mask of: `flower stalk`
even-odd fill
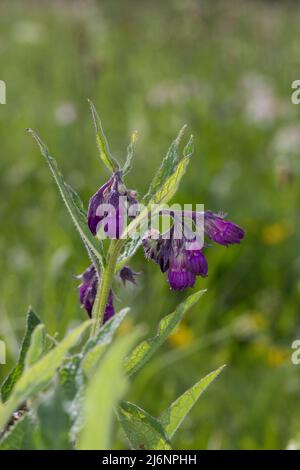
[[[110,244],[108,252],[108,256],[107,263],[102,272],[93,309],[92,314],[92,318],[94,319],[94,323],[91,332],[91,337],[95,336],[103,324],[104,316],[109,294],[112,284],[115,273],[118,256],[124,244],[124,240],[119,240],[113,239]]]

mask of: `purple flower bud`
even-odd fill
[[[86,269],[82,275],[78,276],[82,281],[79,287],[79,291],[80,301],[81,305],[85,308],[90,318],[97,293],[98,283],[98,275],[95,267],[92,265]],[[110,290],[108,299],[105,311],[103,323],[107,321],[113,316],[115,312],[113,304],[113,294],[111,290]]]
[[[135,277],[141,273],[135,272],[128,266],[125,266],[120,270],[119,275],[124,285],[127,283],[125,282],[130,282],[134,284],[136,284],[136,282]]]
[[[106,306],[104,315],[103,324],[104,324],[115,315],[115,311],[113,303],[113,294],[111,289],[110,289]]]
[[[168,279],[171,289],[176,290],[182,290],[194,286],[196,280],[196,276],[189,268],[187,255],[185,251],[177,255],[172,255],[169,262]]]
[[[114,177],[112,176],[92,197],[90,200],[88,210],[88,225],[91,232],[95,235],[100,227],[99,226],[106,214],[100,215],[98,209],[102,204],[106,204],[108,200]]]
[[[205,256],[201,250],[196,250],[188,252],[188,257],[190,270],[196,275],[199,275],[203,277],[206,277],[208,272],[208,264]]]
[[[205,256],[203,252],[202,247],[198,240],[192,241],[186,241],[185,244],[186,253],[187,253],[189,269],[196,275],[199,275],[206,278],[208,271],[208,264]]]
[[[79,287],[79,291],[80,301],[81,305],[85,308],[89,316],[91,317],[92,310],[95,299],[96,298],[98,282],[98,276],[95,268],[92,264],[91,266],[87,268],[81,276],[78,277],[82,279],[81,285],[80,283]]]
[[[244,230],[239,226],[231,222],[226,220],[222,217],[213,213],[212,211],[206,211],[204,214],[204,222],[205,232],[209,238],[217,243],[221,244],[226,246],[230,244],[239,243],[243,238],[245,234]]]
[[[92,233],[96,235],[101,226],[104,219],[105,219],[104,231],[109,238],[114,239],[119,239],[123,230],[127,209],[130,206],[137,203],[136,192],[132,190],[127,190],[122,180],[121,174],[118,170],[112,176],[90,199],[88,211],[88,225]]]

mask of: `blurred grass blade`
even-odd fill
[[[138,450],[171,450],[171,447],[168,441],[168,438],[159,420],[156,419],[148,413],[134,404],[127,402],[122,402],[117,412],[119,421],[128,439],[132,448]]]
[[[27,315],[26,324],[26,330],[23,339],[19,356],[17,364],[9,374],[3,384],[1,388],[1,398],[4,403],[9,397],[12,391],[15,384],[18,380],[22,374],[24,369],[26,356],[28,350],[30,345],[32,335],[36,327],[40,324],[40,320],[36,314],[30,308]]]
[[[156,351],[174,331],[179,324],[187,310],[196,304],[205,291],[204,289],[191,295],[177,307],[174,312],[166,316],[160,321],[157,333],[155,337],[143,341],[135,348],[131,354],[125,361],[125,370],[130,375],[138,371],[152,356]]]
[[[131,171],[132,167],[132,162],[134,154],[134,151],[137,140],[137,131],[135,131],[132,133],[130,145],[128,145],[127,152],[127,156],[126,161],[122,170],[123,177]]]
[[[4,426],[12,414],[21,404],[34,394],[42,390],[53,377],[56,371],[61,365],[68,350],[73,347],[83,332],[89,327],[90,327],[92,322],[88,320],[75,329],[55,347],[38,361],[25,371],[16,384],[8,400],[0,409],[0,431]]]
[[[33,332],[31,339],[30,345],[26,356],[25,363],[25,368],[29,367],[39,360],[42,356],[45,350],[45,345],[46,335],[45,324],[39,324]]]
[[[197,401],[198,399],[212,381],[218,376],[225,366],[224,365],[210,373],[198,382],[185,392],[164,411],[160,417],[160,421],[167,435],[171,438],[175,433],[185,418]]]
[[[111,438],[112,424],[114,416],[114,408],[117,404],[127,389],[128,381],[124,373],[123,364],[124,358],[137,338],[137,333],[135,330],[132,334],[118,338],[109,348],[102,359],[95,373],[89,383],[85,394],[85,398],[83,404],[83,420],[84,426],[79,437],[79,449],[84,450],[105,450],[111,448]]]
[[[99,151],[100,157],[103,162],[110,171],[114,172],[118,170],[119,166],[116,160],[112,156],[110,152],[109,146],[102,127],[101,121],[94,105],[92,101],[88,100],[92,114],[94,124],[96,133],[96,138],[97,144]]]
[[[102,267],[105,263],[105,260],[103,248],[101,241],[93,237],[87,225],[86,216],[82,208],[82,203],[78,204],[79,197],[76,192],[76,197],[74,197],[75,189],[70,190],[70,186],[65,182],[63,176],[58,168],[56,160],[50,155],[48,149],[37,134],[32,129],[28,129],[28,132],[30,132],[39,146],[41,153],[45,158],[50,168],[51,172],[58,187],[63,200],[79,233],[90,256],[91,257],[95,256]]]

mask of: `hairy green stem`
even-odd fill
[[[106,305],[116,269],[117,259],[120,251],[124,243],[124,240],[112,240],[109,248],[108,255],[107,263],[102,272],[94,305],[93,309],[92,316],[95,321],[91,332],[91,336],[95,336],[102,325],[104,317]]]

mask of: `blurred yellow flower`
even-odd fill
[[[184,347],[190,345],[193,341],[195,337],[193,332],[185,323],[181,323],[177,330],[171,335],[170,336],[168,340],[174,347],[179,348]]]
[[[266,338],[258,341],[253,344],[253,350],[257,357],[261,358],[265,362],[267,366],[272,367],[276,367],[280,366],[285,363],[288,359],[290,354],[289,350],[280,346],[268,343]]]
[[[289,355],[289,351],[283,348],[281,348],[277,346],[272,346],[268,348],[267,353],[265,359],[268,366],[272,367],[276,367],[282,365],[287,359]]]
[[[262,230],[262,238],[263,242],[267,245],[274,245],[280,243],[290,236],[291,236],[294,231],[293,225],[288,221],[281,221],[265,226]]]

